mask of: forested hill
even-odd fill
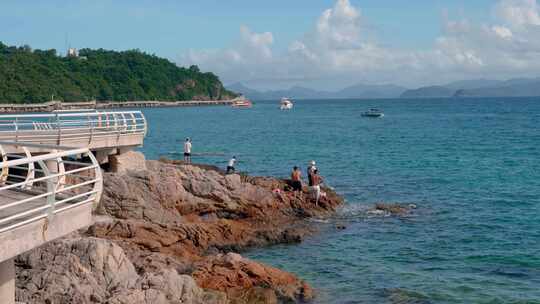
[[[100,49],[96,50],[86,49],[80,50],[79,57],[60,57],[55,50],[32,50],[29,46],[19,47],[7,46],[0,42],[0,103],[37,103],[51,100],[53,94],[55,100],[68,101],[83,101],[88,100],[111,101],[154,100],[166,101],[181,100],[211,100],[233,98],[236,94],[225,89],[217,76],[212,73],[201,73],[196,65],[189,68],[178,67],[168,60],[136,50],[119,52]]]

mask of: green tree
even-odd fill
[[[54,93],[56,99],[67,101],[81,101],[95,98],[99,101],[152,100],[166,100],[219,99],[236,97],[236,94],[225,89],[217,76],[212,73],[202,73],[198,67],[194,65],[188,68],[179,67],[168,60],[136,50],[119,52],[101,49],[81,49],[78,58],[59,57],[56,50],[33,50],[28,46],[18,47],[8,46],[0,42],[0,103],[35,103],[48,101]]]

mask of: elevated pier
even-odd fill
[[[101,112],[94,110],[65,111],[59,110],[52,113],[42,114],[18,114],[0,115],[0,304],[14,304],[15,283],[14,258],[18,255],[60,237],[92,224],[92,209],[99,201],[103,186],[101,164],[109,162],[109,157],[117,170],[125,170],[131,166],[140,164],[130,158],[128,152],[142,145],[147,131],[146,119],[140,111],[113,111]]]
[[[59,146],[40,146],[33,144],[1,142],[0,147],[2,160],[0,165],[0,300],[2,304],[14,304],[15,280],[14,258],[18,255],[53,240],[90,225],[92,221],[92,208],[99,201],[103,186],[101,170],[97,160],[88,148],[67,149]],[[55,151],[46,153],[38,152],[34,154],[28,151],[45,151],[48,150]]]
[[[52,101],[43,103],[29,104],[0,104],[0,113],[22,113],[51,112],[57,110],[71,110],[86,109],[90,108],[95,109],[108,109],[131,108],[144,108],[167,107],[178,107],[201,106],[229,106],[233,104],[234,100],[211,100],[207,101],[193,100],[191,101],[127,101],[123,102],[113,101],[98,102],[94,101],[84,102],[66,102]]]
[[[11,153],[15,150],[26,154],[51,152],[48,147],[53,146],[62,146],[76,148],[87,148],[95,153],[99,163],[107,163],[109,155],[120,154],[143,145],[144,138],[147,132],[147,123],[143,114],[139,111],[115,111],[99,112],[95,110],[71,112],[58,111],[46,114],[18,114],[0,115],[0,141],[28,144],[35,144],[23,146],[23,152],[16,146],[5,146],[5,150],[0,152]]]

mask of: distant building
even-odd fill
[[[79,57],[78,50],[75,48],[69,48],[67,53],[67,57],[75,57],[73,58]]]

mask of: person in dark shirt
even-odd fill
[[[300,193],[300,199],[302,196],[302,188],[301,173],[300,169],[296,166],[295,165],[291,174],[291,178],[292,182],[291,183],[295,196],[296,199],[298,192]]]

